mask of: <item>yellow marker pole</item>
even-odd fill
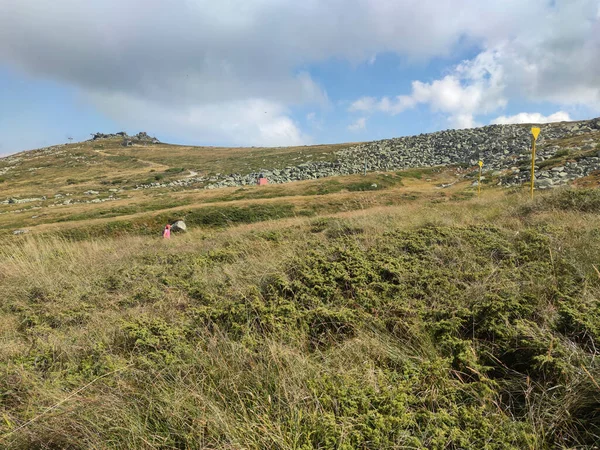
[[[479,170],[478,189],[478,196],[480,196],[481,190],[481,179],[482,173],[483,161],[480,160],[478,164],[479,164],[480,169]]]
[[[533,136],[532,143],[532,147],[531,170],[531,178],[530,191],[531,199],[533,199],[534,195],[534,189],[535,167],[535,146],[537,138],[540,132],[540,128],[533,127],[531,130]]]

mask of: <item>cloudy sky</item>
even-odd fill
[[[166,142],[214,145],[286,145],[367,140],[494,123],[539,122],[600,117],[600,0],[283,0],[0,0],[0,154],[63,142],[71,135],[75,140],[87,139],[90,132],[146,131]]]

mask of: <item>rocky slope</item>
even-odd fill
[[[183,187],[200,183],[209,189],[256,184],[258,178],[263,175],[272,183],[281,183],[326,177],[361,173],[365,171],[388,171],[422,167],[453,165],[475,166],[480,159],[484,161],[484,172],[500,177],[499,183],[506,186],[516,185],[529,180],[530,148],[531,142],[530,125],[492,125],[480,128],[461,130],[449,130],[428,134],[363,143],[336,153],[337,161],[306,162],[296,166],[269,168],[246,174],[234,174],[209,177],[195,177],[163,183],[155,183],[137,186],[141,189],[156,187]],[[541,125],[541,134],[538,140],[536,157],[537,185],[542,189],[566,183],[600,169],[600,118],[592,120]]]

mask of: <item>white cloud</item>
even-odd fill
[[[472,61],[465,61],[455,67],[450,74],[441,79],[426,83],[419,81],[413,81],[411,95],[401,95],[392,99],[385,97],[378,99],[371,97],[363,97],[351,104],[349,111],[373,112],[377,111],[392,114],[396,114],[421,104],[429,105],[432,111],[445,113],[448,117],[449,123],[456,128],[467,128],[477,126],[474,116],[478,114],[487,113],[503,107],[508,103],[503,94],[503,68],[496,62],[497,56],[494,52],[484,52]]]
[[[363,97],[353,102],[349,108],[349,111],[356,112],[354,111],[372,112],[377,109],[378,102],[376,98],[372,97]]]
[[[397,114],[421,103],[448,117],[454,126],[473,126],[478,115],[501,110],[511,98],[584,106],[600,111],[600,21],[598,0],[457,0],[453,1],[323,0],[231,0],[219,3],[212,0],[54,0],[0,0],[0,64],[22,69],[33,76],[53,79],[76,87],[127,127],[135,121],[138,110],[122,111],[133,104],[148,102],[153,112],[167,121],[152,120],[154,132],[189,133],[189,125],[174,123],[169,117],[201,110],[224,121],[217,129],[235,127],[247,106],[258,102],[281,107],[278,119],[290,118],[290,109],[297,105],[328,106],[327,91],[307,73],[298,69],[334,59],[374,63],[377,54],[396,53],[411,61],[441,57],[450,59],[464,49],[481,48],[479,56],[452,68],[437,79],[415,81],[406,95],[360,99],[351,106],[352,111]],[[241,127],[250,139],[298,140],[298,126],[273,119],[267,125],[262,122]],[[196,136],[213,135],[216,131],[199,125]],[[233,107],[235,115],[221,115]],[[219,138],[224,140],[230,136],[223,132]],[[125,96],[133,102],[122,102]]]
[[[512,116],[500,116],[490,122],[492,124],[537,124],[557,122],[566,121],[570,121],[571,119],[568,113],[563,111],[559,111],[555,113],[547,116],[545,116],[539,113],[527,113],[523,112]]]
[[[361,117],[347,127],[348,130],[351,131],[356,132],[361,131],[366,129],[366,123],[367,119],[365,117]]]
[[[482,125],[475,121],[473,114],[467,113],[461,113],[450,116],[448,120],[452,128],[459,129],[473,128]]]
[[[322,117],[319,117],[317,113],[313,111],[314,112],[309,112],[306,116],[306,121],[311,129],[317,130],[320,131],[324,129],[324,122]]]
[[[454,67],[444,77],[430,82],[413,81],[411,94],[392,98],[363,97],[352,104],[349,111],[397,113],[420,104],[427,104],[432,111],[444,114],[453,127],[471,127],[477,125],[475,117],[503,109],[513,97],[528,101],[544,101],[566,106],[579,105],[596,112],[600,110],[600,62],[600,18],[594,15],[598,0],[558,0],[554,6],[540,5],[537,12],[531,11],[525,5],[523,12],[527,10],[538,19],[522,29],[506,36],[489,34],[483,42],[484,49],[475,58],[463,62]]]
[[[385,97],[379,99],[372,97],[363,97],[353,102],[349,107],[349,111],[354,112],[365,112],[369,113],[376,112],[382,112],[392,114],[398,114],[409,108],[413,107],[417,103],[411,96],[398,96],[392,99]]]
[[[161,128],[164,133],[176,133],[184,139],[194,142],[208,141],[220,145],[228,144],[244,146],[264,146],[305,145],[311,142],[310,138],[302,133],[299,128],[289,116],[289,112],[284,105],[259,99],[253,99],[223,103],[174,108],[165,110],[164,105],[126,95],[97,92],[90,95],[92,100],[104,112],[118,120],[129,119],[133,128],[145,126],[151,129]]]

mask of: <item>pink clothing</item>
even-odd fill
[[[170,228],[165,228],[163,234],[163,238],[166,239],[170,239],[170,236],[171,232]]]

